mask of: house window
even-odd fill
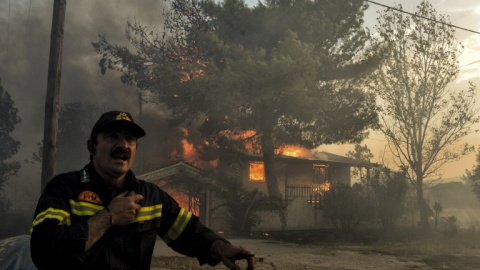
[[[328,182],[327,169],[328,168],[327,165],[319,164],[313,164],[313,182],[316,183],[323,184],[327,182]]]
[[[251,161],[249,167],[249,181],[262,182],[266,181],[265,180],[264,162],[258,161]]]

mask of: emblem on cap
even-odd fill
[[[127,115],[126,113],[122,112],[120,113],[116,116],[116,120],[122,120],[131,121],[131,120]]]

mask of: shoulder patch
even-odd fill
[[[82,192],[78,195],[77,201],[83,201],[92,203],[100,205],[104,204],[103,203],[103,202],[97,194],[92,191],[87,190]]]

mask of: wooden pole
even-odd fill
[[[43,144],[43,151],[41,185],[41,193],[49,180],[54,176],[56,167],[57,145],[58,118],[61,70],[65,16],[66,6],[66,0],[54,0],[54,6],[51,33],[51,37],[49,63],[48,72],[47,91],[45,107],[44,137]]]

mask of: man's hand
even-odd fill
[[[247,270],[254,270],[255,259],[254,254],[249,251],[243,247],[239,246],[234,246],[230,243],[226,241],[221,240],[217,240],[212,243],[211,247],[212,257],[221,259],[223,264],[232,270],[241,270],[240,266],[236,265],[234,261],[239,260],[246,259],[248,264]]]
[[[112,225],[117,225],[122,226],[130,224],[135,219],[136,213],[140,208],[140,205],[136,203],[144,197],[139,194],[135,194],[130,196],[124,197],[127,195],[128,191],[121,193],[111,200],[108,206],[112,219]]]
[[[121,226],[130,224],[135,219],[136,213],[141,206],[136,203],[144,198],[142,195],[136,194],[128,196],[126,191],[113,198],[108,207],[109,214],[105,211],[100,211],[95,215],[88,219],[88,236],[85,248],[86,251],[90,249],[105,233],[112,225],[117,225]]]

